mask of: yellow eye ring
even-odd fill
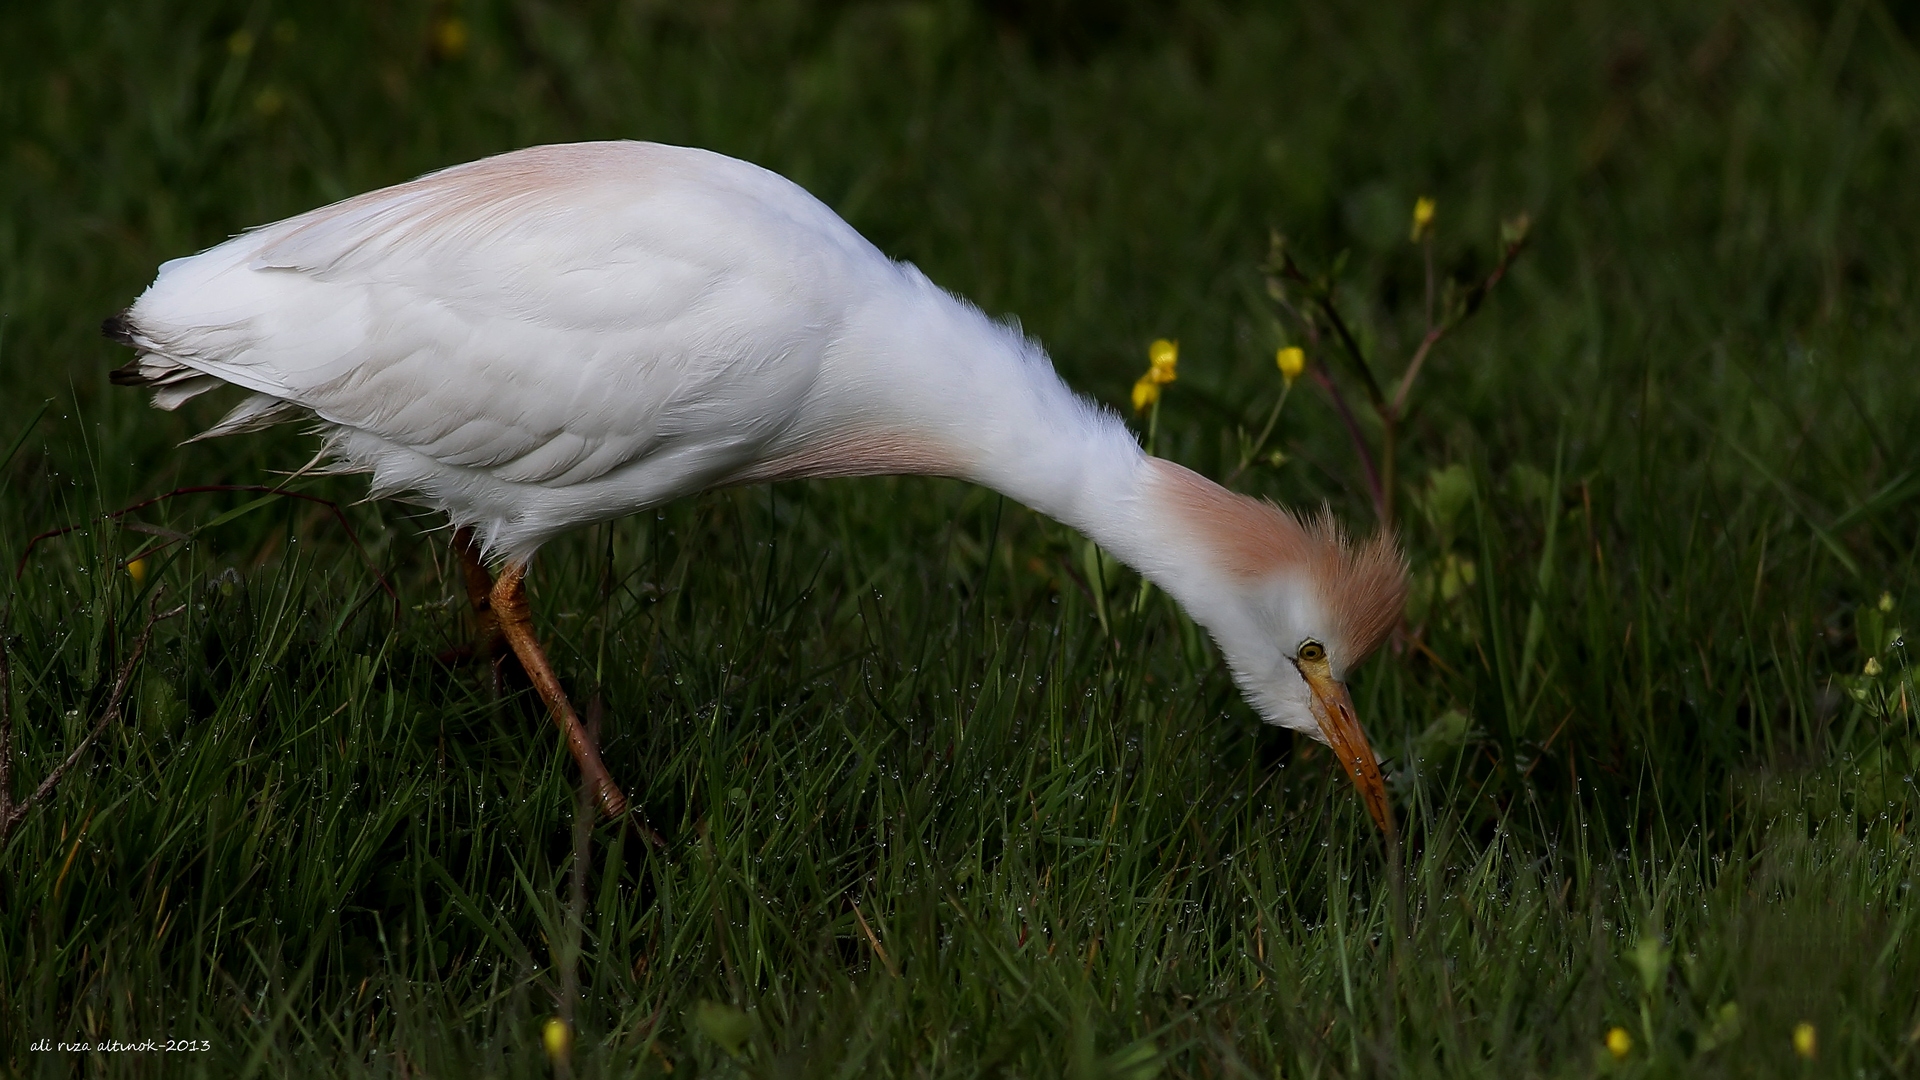
[[[1300,644],[1297,650],[1296,659],[1302,662],[1313,663],[1318,663],[1326,660],[1326,651],[1323,645],[1317,641],[1309,639]]]

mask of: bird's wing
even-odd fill
[[[848,301],[850,279],[887,261],[823,205],[772,173],[714,154],[645,144],[619,143],[536,148],[460,166],[255,230],[197,256],[168,263],[126,317],[136,345],[149,355],[307,409],[327,420],[449,465],[486,470],[503,481],[563,485],[588,480],[652,454],[706,445],[713,469],[724,472],[773,435],[804,397]]]

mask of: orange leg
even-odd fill
[[[504,693],[504,665],[511,653],[492,610],[491,594],[493,580],[482,559],[471,528],[462,527],[455,531],[451,546],[461,565],[462,578],[468,593],[474,620],[471,644],[458,646],[439,655],[442,662],[452,664],[472,659],[484,660],[491,664],[495,696]]]
[[[489,592],[490,610],[504,636],[551,713],[581,771],[582,777],[606,816],[614,819],[625,813],[628,802],[605,768],[595,743],[581,723],[535,636],[523,583],[526,565],[509,563]]]
[[[460,561],[463,579],[475,618],[477,652],[481,655],[490,655],[502,644],[498,621],[492,611],[491,594],[494,583],[482,560],[471,527],[461,527],[455,531],[452,543],[453,550]]]

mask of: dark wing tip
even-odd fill
[[[101,330],[105,337],[117,343],[130,347],[139,348],[135,336],[135,328],[125,310],[103,320]],[[147,373],[143,372],[140,360],[136,359],[109,372],[110,384],[125,386],[147,386],[152,382]]]
[[[132,347],[138,347],[134,335],[135,328],[129,318],[126,310],[104,319],[101,325],[101,330],[104,336],[120,344]]]

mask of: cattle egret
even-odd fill
[[[1170,594],[1218,641],[1239,686],[1265,720],[1329,744],[1383,831],[1393,829],[1380,772],[1343,679],[1397,624],[1406,588],[1404,559],[1388,534],[1354,544],[1326,513],[1306,519],[1146,454],[1119,417],[1068,390],[1038,345],[882,253],[822,203],[779,174],[712,152],[632,141],[539,146],[460,165],[248,231],[202,253],[162,264],[152,285],[104,330],[139,353],[112,380],[154,389],[154,405],[167,410],[225,383],[249,394],[198,439],[253,430],[296,416],[319,420],[331,469],[369,473],[374,496],[403,495],[449,515],[475,609],[505,637],[539,691],[604,812],[617,816],[626,804],[548,663],[532,627],[522,580],[539,546],[561,533],[716,487],[793,478],[915,473],[979,482],[1077,529]]]

